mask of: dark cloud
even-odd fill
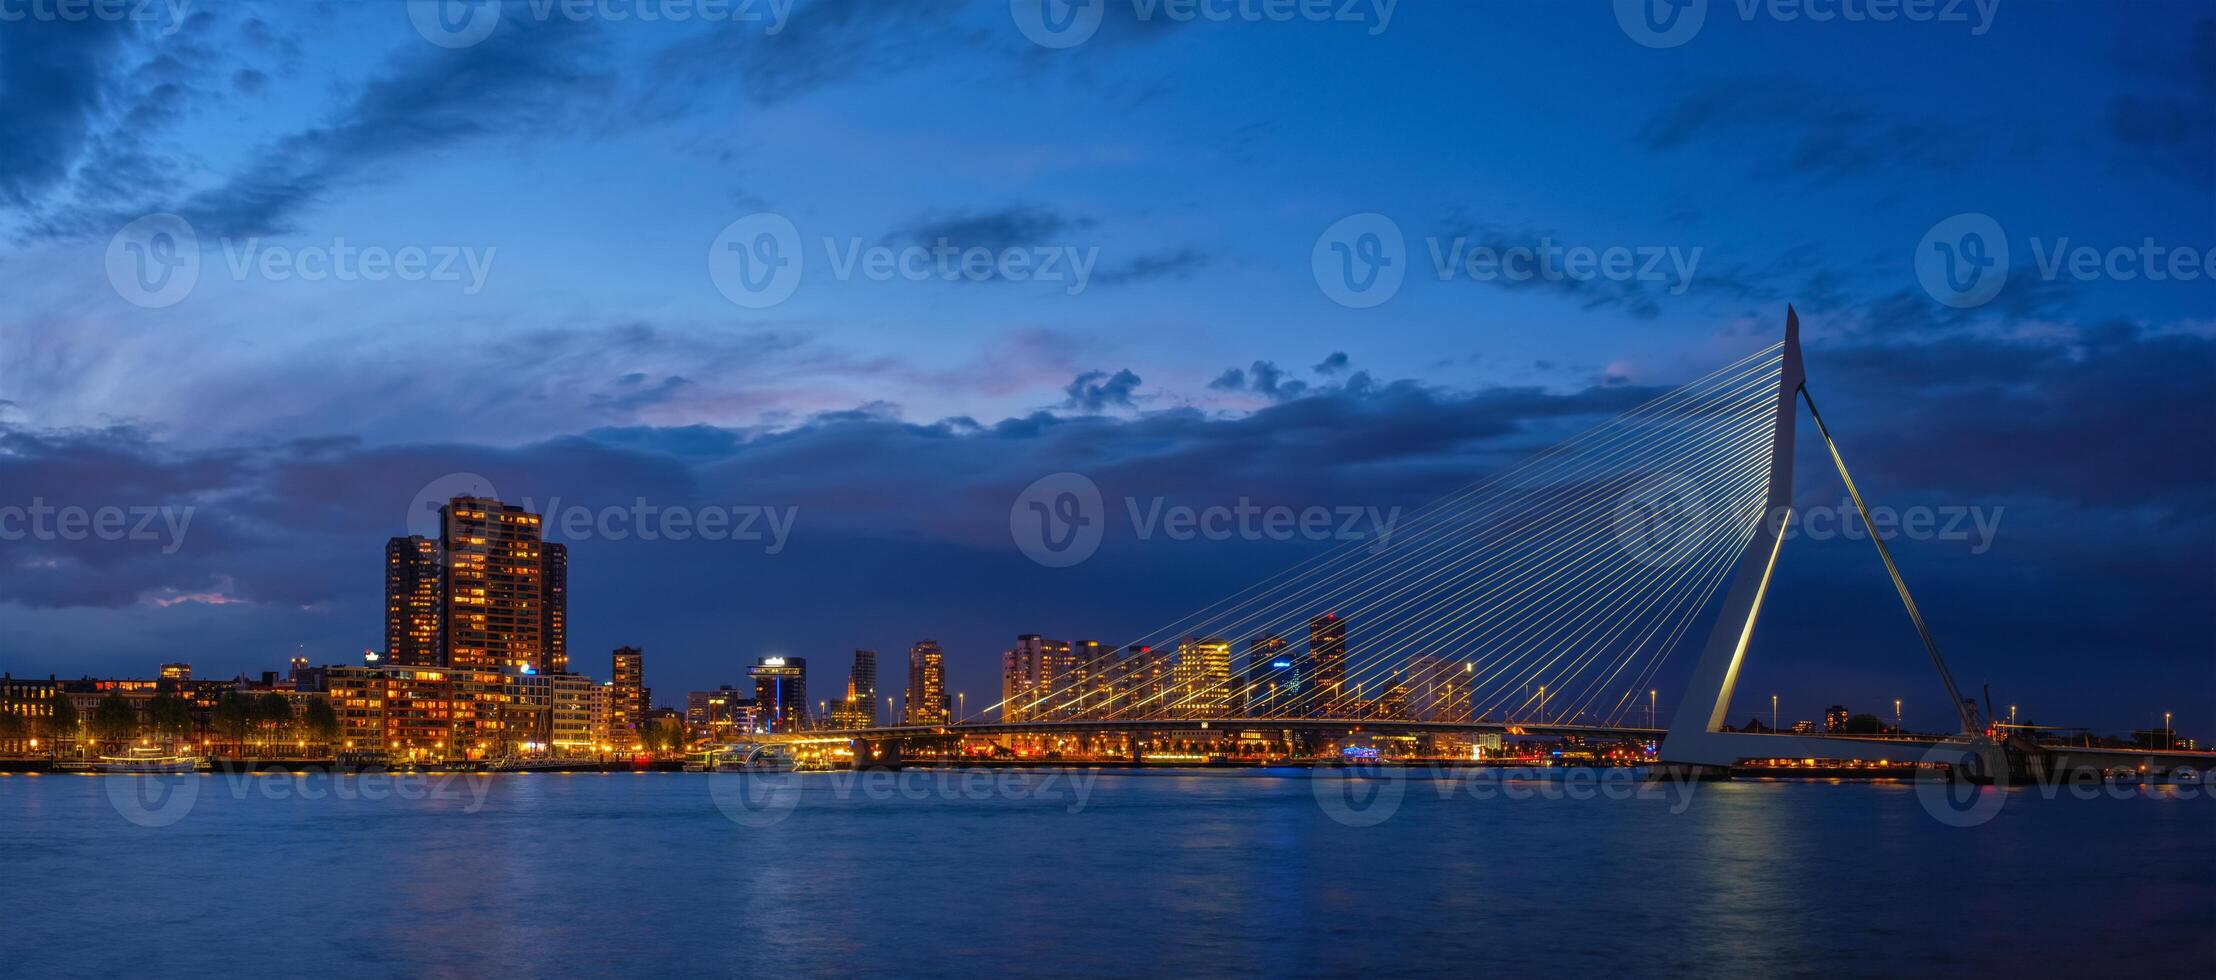
[[[1327,376],[1337,374],[1347,370],[1350,362],[1349,356],[1344,352],[1333,352],[1312,368],[1316,373]]]
[[[96,201],[58,210],[33,225],[34,238],[108,233],[138,214],[160,209],[183,215],[201,235],[244,237],[289,231],[298,212],[318,203],[344,185],[380,179],[398,160],[479,140],[570,131],[603,106],[614,87],[614,74],[596,66],[590,29],[563,18],[512,18],[484,42],[462,53],[413,44],[404,48],[375,78],[351,92],[324,124],[277,138],[248,156],[252,162],[222,182],[176,200]]]
[[[585,669],[605,670],[596,652],[630,641],[655,653],[655,685],[677,691],[731,680],[732,664],[769,652],[898,649],[926,634],[948,643],[958,683],[990,689],[993,651],[1018,631],[1130,637],[1223,596],[1309,553],[1280,543],[1178,544],[1117,535],[1084,567],[1044,576],[1008,540],[1009,506],[1026,485],[1048,473],[1083,472],[1110,500],[1419,507],[1654,396],[1656,387],[1621,383],[1565,392],[1499,387],[1457,392],[1350,372],[1346,379],[1235,417],[1189,409],[908,423],[888,404],[820,414],[772,432],[699,425],[609,427],[507,448],[468,443],[373,445],[342,436],[185,454],[133,429],[57,432],[0,430],[0,502],[195,504],[198,513],[176,554],[129,543],[12,542],[0,567],[0,656],[17,671],[146,673],[159,659],[191,659],[213,674],[267,668],[301,642],[319,659],[342,659],[379,642],[378,550],[424,487],[452,473],[478,473],[507,497],[545,507],[798,506],[791,544],[777,556],[734,542],[571,538],[576,652]],[[2006,507],[1997,548],[1974,560],[1952,545],[1908,542],[1896,547],[1937,627],[1993,619],[1996,630],[1946,632],[1966,678],[2043,669],[2058,636],[2141,650],[2201,649],[2216,548],[2216,453],[2177,434],[2216,431],[2204,390],[2216,370],[2216,341],[2114,322],[2062,343],[1955,336],[1922,344],[1843,337],[1809,347],[1811,385],[1865,491],[1881,503]],[[1780,597],[1762,620],[1765,649],[1853,640],[1874,651],[1892,651],[1889,593],[1867,550],[1796,541],[1780,570]],[[1136,375],[1093,372],[1072,386],[1072,400],[1127,408]],[[1804,502],[1837,502],[1821,449],[1805,438],[1799,485]],[[2019,610],[2050,636],[2015,627],[1986,608]],[[642,373],[614,387],[650,391],[670,378]],[[79,606],[118,610],[90,625],[68,611]],[[2156,659],[2134,668],[2156,676],[2182,662]],[[2071,609],[2073,623],[2048,623],[2043,608]],[[1252,370],[1226,373],[1255,391]]]
[[[2178,174],[2205,187],[2216,170],[2216,20],[2202,20],[2185,32],[2187,39],[2181,52],[2136,48],[2120,59],[2126,73],[2149,80],[2151,90],[2116,95],[2108,105],[2108,127],[2112,136],[2134,153],[2154,153]]]
[[[1679,149],[1700,141],[1729,142],[1733,155],[1755,159],[1757,176],[1826,180],[1884,168],[1957,169],[1979,149],[1979,139],[1955,124],[1885,119],[1850,98],[1798,79],[1772,76],[1719,79],[1700,85],[1680,97],[1643,127],[1637,139],[1644,148],[1655,153]]]
[[[1064,389],[1068,397],[1063,407],[1077,409],[1090,413],[1097,413],[1110,408],[1135,408],[1132,395],[1142,379],[1126,368],[1111,375],[1101,371],[1089,371],[1078,376]]]
[[[0,203],[19,208],[29,205],[63,180],[86,146],[95,114],[103,108],[102,90],[125,32],[120,24],[95,18],[79,23],[25,19],[0,32],[0,91],[10,94],[0,105],[0,172]]]
[[[1092,275],[1093,282],[1104,285],[1119,285],[1167,278],[1183,280],[1211,263],[1213,256],[1195,249],[1182,248],[1143,254],[1117,265],[1104,267]]]
[[[886,239],[927,248],[948,247],[957,249],[980,248],[999,251],[1011,248],[1054,243],[1058,236],[1093,228],[1096,223],[1092,218],[1067,216],[1049,205],[1018,204],[989,211],[966,211],[923,217],[887,233]]]

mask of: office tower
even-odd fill
[[[1438,654],[1417,654],[1409,658],[1404,679],[1409,716],[1419,721],[1454,721],[1466,716],[1470,679],[1462,665]]]
[[[1205,718],[1224,717],[1226,705],[1232,693],[1231,644],[1223,639],[1194,637],[1181,642],[1172,675],[1175,691],[1167,715],[1177,718]]]
[[[1303,689],[1298,661],[1291,655],[1289,643],[1283,637],[1273,634],[1263,634],[1250,638],[1247,645],[1242,703],[1234,704],[1250,716],[1262,717],[1289,712],[1296,709]]]
[[[1346,621],[1332,612],[1310,619],[1308,663],[1313,666],[1314,680],[1311,703],[1315,711],[1328,716],[1345,708],[1341,703],[1353,693],[1347,689],[1347,651]]]
[[[1169,667],[1166,657],[1147,645],[1133,644],[1124,649],[1115,668],[1115,676],[1112,680],[1115,690],[1105,716],[1118,719],[1136,719],[1161,716],[1169,703]]]
[[[420,536],[391,537],[386,548],[385,664],[395,666],[442,666],[443,632],[441,624],[443,591],[436,543]]]
[[[553,754],[564,757],[577,757],[591,754],[595,739],[593,728],[594,691],[599,687],[582,674],[556,673],[547,676],[550,698],[548,745]]]
[[[806,659],[799,657],[769,657],[760,659],[751,672],[754,685],[754,701],[759,718],[766,724],[766,731],[779,734],[799,732],[808,729],[809,711],[806,689]]]
[[[923,640],[913,646],[909,654],[909,674],[905,696],[905,722],[909,724],[944,724],[950,720],[951,713],[948,709],[949,698],[945,685],[943,652],[934,640]]]
[[[877,655],[874,650],[856,649],[850,670],[847,697],[853,723],[844,727],[874,727],[877,723]]]
[[[609,710],[608,730],[613,741],[635,743],[648,710],[650,693],[643,683],[643,650],[631,647],[620,647],[613,651],[610,684],[612,688]]]
[[[1094,640],[1080,640],[1072,642],[1070,650],[1071,674],[1068,717],[1087,718],[1097,717],[1105,699],[1106,672],[1111,663],[1110,655],[1111,649]]]
[[[546,670],[541,603],[543,594],[540,516],[489,498],[456,497],[442,508],[442,523],[445,665],[457,669],[490,669],[526,668],[542,672]]]
[[[563,673],[568,671],[568,654],[566,640],[567,588],[567,546],[559,543],[544,543],[541,548],[542,565],[540,606],[541,612],[541,634],[545,652],[540,670],[549,673]]]
[[[738,732],[738,719],[743,709],[753,703],[751,693],[726,684],[714,690],[687,692],[685,719],[687,727],[701,736],[717,740],[728,739]]]
[[[1034,633],[1018,636],[1015,647],[1003,654],[1002,717],[1009,722],[1069,717],[1075,693],[1076,668],[1071,646],[1067,641],[1046,640]]]

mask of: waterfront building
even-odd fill
[[[848,727],[874,727],[877,723],[877,651],[866,649],[856,649],[853,654],[853,663],[850,669],[846,698],[859,713],[859,723]]]
[[[755,702],[752,694],[729,685],[721,685],[716,690],[688,692],[686,700],[685,720],[688,730],[700,737],[718,741],[728,741],[740,734],[751,730],[751,726],[741,727],[739,719],[743,709],[751,708]]]
[[[1346,690],[1348,650],[1346,620],[1335,613],[1326,613],[1310,619],[1308,661],[1313,667],[1313,685],[1312,706],[1318,713],[1328,716],[1343,712],[1342,702],[1350,692]]]
[[[601,688],[589,678],[578,674],[562,672],[543,675],[548,679],[550,703],[546,741],[553,755],[564,757],[583,757],[593,754],[595,742],[593,705],[595,692]]]
[[[1003,653],[1000,718],[1006,722],[1021,722],[1031,719],[1037,692],[1037,662],[1042,638],[1036,634],[1024,634],[1017,638],[1015,646]]]
[[[1303,662],[1292,654],[1288,642],[1279,636],[1264,633],[1249,640],[1243,689],[1244,703],[1240,706],[1249,717],[1264,717],[1276,714],[1288,714],[1298,710],[1307,687]]]
[[[1134,644],[1125,648],[1119,661],[1113,681],[1116,689],[1109,712],[1110,718],[1135,719],[1162,715],[1168,706],[1170,698],[1170,667],[1165,658],[1148,645]]]
[[[1828,733],[1842,733],[1848,731],[1848,725],[1851,715],[1847,707],[1840,705],[1833,705],[1827,709],[1824,722],[1824,730]]]
[[[1469,685],[1460,664],[1438,654],[1418,654],[1410,657],[1406,666],[1404,685],[1408,716],[1421,721],[1455,721],[1467,715],[1466,707],[1470,694]]]
[[[21,753],[36,751],[40,745],[53,746],[40,740],[52,737],[46,730],[58,688],[56,680],[51,676],[44,679],[17,679],[7,674],[0,674],[0,715],[15,719],[14,723],[0,733],[0,752]]]
[[[766,732],[782,734],[802,731],[808,728],[809,715],[806,688],[806,659],[799,657],[769,657],[761,659],[751,672],[754,688],[753,701]]]
[[[567,642],[567,587],[568,555],[566,545],[558,543],[543,543],[540,550],[541,562],[541,592],[540,596],[541,630],[544,647],[543,661],[538,669],[542,673],[565,673],[570,669]]]
[[[610,744],[625,746],[636,744],[650,704],[650,691],[644,684],[643,652],[638,648],[626,646],[613,650],[611,666],[611,697],[607,727]]]
[[[612,681],[605,681],[593,686],[589,703],[591,737],[595,744],[596,754],[621,749],[633,734],[629,726],[619,726],[617,720],[615,688]]]
[[[1112,649],[1095,640],[1078,640],[1069,645],[1070,678],[1069,717],[1094,717],[1107,697],[1107,671],[1112,665]]]
[[[935,640],[923,640],[912,646],[909,655],[908,681],[904,695],[904,721],[908,724],[945,724],[950,720],[949,697],[945,683],[943,652]]]
[[[1206,718],[1225,717],[1229,700],[1234,691],[1231,670],[1231,644],[1223,639],[1193,637],[1180,642],[1177,659],[1172,671],[1174,691],[1166,708],[1169,718]]]
[[[392,537],[386,546],[385,607],[385,662],[390,665],[411,666],[438,666],[442,664],[441,648],[443,632],[441,624],[443,587],[436,543],[421,536]]]
[[[159,678],[163,680],[176,681],[191,681],[191,664],[181,662],[172,662],[160,665],[159,672]]]
[[[454,498],[442,508],[443,664],[458,669],[502,669],[527,667],[546,672],[543,610],[544,582],[540,516],[490,498],[467,496]]]
[[[1016,645],[1003,655],[1002,718],[1009,721],[1045,720],[1072,716],[1078,673],[1070,642],[1044,639],[1039,634],[1024,634],[1017,638]]]

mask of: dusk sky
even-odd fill
[[[997,698],[999,654],[1019,632],[1120,644],[1340,542],[1142,539],[1132,509],[1239,504],[1413,509],[1644,400],[1776,342],[1789,302],[1801,313],[1810,388],[1871,502],[1960,521],[1891,547],[1965,690],[2051,724],[2216,731],[2216,31],[2205,3],[1939,3],[1933,18],[1823,21],[1714,0],[1688,36],[1644,32],[1634,3],[1354,2],[1340,20],[1199,18],[1144,0],[1095,0],[1098,29],[1042,34],[1024,1],[754,4],[750,20],[641,21],[633,3],[513,3],[476,21],[402,3],[196,3],[135,22],[8,22],[0,39],[0,506],[165,509],[183,532],[88,541],[0,531],[0,668],[20,675],[146,675],[173,659],[208,677],[357,659],[382,643],[382,549],[425,493],[479,489],[539,507],[769,508],[793,521],[780,542],[550,534],[570,545],[572,663],[605,678],[612,646],[642,646],[657,703],[742,678],[759,655],[807,656],[812,697],[837,697],[852,648],[878,649],[890,691],[913,641],[937,638],[972,705]],[[1789,540],[1731,714],[1815,718],[1833,702],[1876,713],[1902,697],[1911,727],[1947,725],[1941,689],[1868,541]],[[1069,471],[1094,480],[1110,503],[1099,553],[1072,567],[1042,567],[1011,539],[1011,509],[1034,480]],[[1657,257],[1650,276],[1472,281],[1457,250],[1547,245]],[[1399,288],[1350,303],[1325,280],[1334,225],[1357,214],[1402,236]],[[1960,214],[1990,218],[2007,252],[1999,293],[1965,302],[1918,271]],[[937,244],[1068,258],[1048,274],[870,275],[845,257]],[[190,285],[140,283],[147,215],[189,230],[200,261]],[[734,261],[790,221],[799,275],[761,294]],[[1836,510],[1845,493],[1803,417],[1797,500]],[[424,257],[418,276],[337,258],[365,247]]]

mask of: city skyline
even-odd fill
[[[472,474],[496,497],[585,514],[546,538],[572,550],[567,633],[576,650],[655,649],[672,691],[726,684],[728,664],[941,641],[953,689],[996,698],[1007,635],[1029,629],[1119,643],[1337,542],[1335,538],[1183,535],[1159,515],[1251,507],[1387,513],[1434,499],[1750,349],[1792,301],[1806,320],[1811,375],[1874,503],[1929,523],[1894,547],[1963,679],[2118,730],[2170,700],[2189,717],[2216,716],[2205,626],[2216,612],[2209,404],[2211,279],[2109,275],[2112,249],[2211,247],[2205,13],[2189,5],[1996,13],[1992,25],[1766,23],[1714,16],[1686,47],[1651,49],[1600,8],[1568,14],[1483,4],[1399,9],[1390,27],[1135,22],[1122,4],[1090,44],[1051,56],[992,3],[848,18],[812,3],[779,35],[516,16],[459,55],[384,7],[210,9],[166,35],[108,24],[20,23],[0,38],[64,98],[10,108],[28,149],[0,168],[0,277],[15,287],[0,371],[4,528],[31,528],[31,507],[167,509],[157,541],[76,541],[25,532],[0,570],[0,658],[44,672],[105,674],[182,655],[248,672],[304,649],[336,662],[375,642],[385,609],[361,578],[365,543],[403,533],[425,488]],[[1746,684],[1800,701],[1904,698],[1926,728],[1945,718],[1866,541],[1834,533],[1789,546]],[[1089,285],[839,277],[846,250],[941,240],[991,247],[1100,249]],[[723,228],[762,212],[787,217],[807,244],[799,288],[772,308],[734,306],[704,261]],[[1101,488],[1104,538],[1088,562],[1045,569],[1010,539],[1009,509],[1034,481],[1067,471]],[[1469,249],[1702,249],[1687,282],[1472,279]],[[191,222],[204,252],[199,284],[175,305],[148,309],[118,291],[105,255],[129,221],[167,212]],[[1317,286],[1313,249],[1337,221],[1384,214],[1404,237],[1407,281],[1382,305],[1350,308]],[[2011,236],[2007,287],[1983,306],[1949,306],[1918,278],[1920,242],[1958,214],[1988,215]],[[307,279],[266,255],[334,257],[370,247],[494,251],[482,282]],[[629,509],[640,499],[658,512],[716,510],[751,536],[643,540]],[[1805,447],[1797,502],[1837,525],[1844,497],[1818,451]],[[769,58],[737,85],[681,85],[683,100],[624,81]],[[1306,76],[1250,92],[1253,74],[1319,59],[1373,80],[1357,88]],[[1590,43],[1613,53],[1587,72],[1564,72],[1549,52]],[[964,90],[979,108],[949,117],[931,90]],[[1930,103],[1941,90],[1985,107],[1956,119]],[[480,99],[515,101],[501,126],[478,126]],[[546,214],[594,231],[588,241],[547,234]],[[2091,279],[2057,250],[2099,249]],[[1164,77],[1194,80],[1164,115]],[[514,181],[495,147],[538,169]],[[176,84],[107,98],[155,74]],[[932,56],[889,55],[920,35]]]

